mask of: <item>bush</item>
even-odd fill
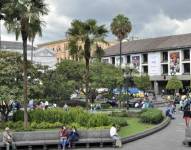
[[[153,109],[154,108],[150,109],[144,109],[141,114],[140,117],[141,122],[146,123],[157,124],[163,121],[164,117],[162,111],[157,109]]]
[[[116,117],[128,117],[129,116],[128,112],[124,111],[116,112],[113,111],[111,115],[111,116]]]
[[[109,104],[107,103],[102,103],[101,106],[102,109],[108,109],[113,107]]]
[[[65,110],[57,108],[55,109],[50,109],[44,110],[36,109],[38,110],[29,111],[29,122],[31,122],[31,128],[35,129],[38,128],[42,129],[53,128],[58,127],[64,125],[69,125],[69,126],[73,125],[79,127],[84,127],[89,128],[94,127],[109,126],[113,123],[111,117],[110,118],[107,114],[99,113],[93,114],[95,113],[90,113],[85,110],[81,108],[77,107],[78,108],[69,108],[69,110],[67,111],[63,111]],[[16,122],[20,120],[21,121],[23,121],[23,117],[19,117],[23,115],[23,112],[21,111],[17,111],[14,115],[14,121]],[[115,122],[116,124],[116,119]]]
[[[118,127],[123,127],[128,125],[127,120],[126,118],[118,117],[111,117],[111,124],[114,124]]]

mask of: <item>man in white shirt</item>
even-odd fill
[[[115,125],[112,125],[111,129],[110,127],[110,135],[113,140],[115,140],[115,146],[117,147],[121,147],[122,145],[120,138],[117,133],[117,129],[116,129]]]

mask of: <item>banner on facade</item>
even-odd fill
[[[160,53],[156,53],[158,52],[154,53],[149,53],[148,56],[148,74],[151,76],[157,75],[161,75],[161,65],[160,67],[161,64]]]
[[[140,71],[140,55],[132,55],[131,57],[131,61],[133,65],[133,66],[136,70]]]
[[[171,74],[175,74],[180,72],[180,52],[170,52],[170,72]]]

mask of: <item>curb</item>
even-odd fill
[[[134,141],[136,141],[137,140],[153,134],[163,129],[169,125],[171,121],[171,119],[167,117],[163,122],[156,126],[152,128],[147,130],[131,136],[123,138],[121,138],[122,144],[128,143]]]

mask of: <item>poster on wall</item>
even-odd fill
[[[134,55],[131,57],[131,61],[133,65],[133,67],[139,71],[140,71],[140,56],[138,55]]]
[[[148,73],[150,76],[159,75],[161,74],[161,70],[160,61],[161,60],[160,57],[160,53],[149,53],[148,56]]]
[[[171,52],[170,55],[170,72],[171,74],[175,74],[180,72],[180,52]]]

